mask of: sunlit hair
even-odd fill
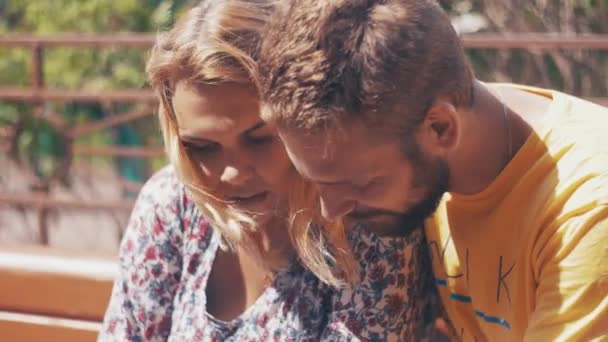
[[[225,246],[232,248],[239,247],[245,250],[260,263],[274,269],[285,266],[285,255],[275,256],[264,255],[254,237],[258,228],[250,215],[239,211],[225,202],[219,194],[212,194],[205,186],[200,165],[191,158],[179,139],[176,117],[172,104],[172,97],[177,83],[181,81],[192,85],[232,83],[256,86],[256,62],[261,31],[273,9],[273,1],[253,0],[246,1],[232,0],[203,0],[169,31],[159,34],[150,56],[146,69],[152,86],[160,99],[158,115],[168,158],[173,165],[181,182],[185,185],[190,198],[194,201],[201,212],[221,235]],[[294,181],[288,190],[288,215],[286,225],[292,243],[302,262],[324,282],[337,286],[355,280],[356,271],[342,224],[326,222],[321,218],[318,196],[313,186],[295,174]]]
[[[474,76],[458,37],[447,15],[436,0],[298,0],[282,2],[286,5],[278,7],[265,29],[264,39],[258,59],[263,107],[262,114],[265,121],[287,128],[323,132],[332,127],[336,128],[358,121],[377,134],[402,139],[408,144],[434,101],[440,98],[449,99],[455,107],[468,108],[472,104]]]

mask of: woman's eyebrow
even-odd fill
[[[179,138],[183,143],[200,144],[202,143],[207,144],[213,143],[213,142],[207,139],[197,136],[185,134],[184,135],[180,135]]]

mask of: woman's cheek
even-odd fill
[[[202,176],[203,176],[202,180],[203,184],[207,187],[213,187],[218,186],[221,176],[222,171],[223,173],[223,168],[217,160],[209,159],[203,162],[199,160],[195,162],[199,167],[202,172]]]
[[[290,182],[291,178],[296,171],[293,167],[284,149],[280,143],[277,143],[265,153],[261,154],[258,160],[258,173],[264,180],[268,184],[283,187]]]

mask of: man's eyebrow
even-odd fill
[[[245,134],[249,134],[267,125],[266,124],[264,121],[260,120],[252,127],[248,129],[243,133]]]

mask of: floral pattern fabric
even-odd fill
[[[120,274],[114,285],[111,299],[98,340],[103,341],[303,341],[407,341],[418,340],[428,319],[425,315],[428,301],[420,275],[425,273],[423,233],[420,229],[406,237],[380,237],[361,228],[354,229],[348,236],[359,264],[362,281],[352,288],[336,289],[322,283],[309,271],[295,261],[285,270],[278,273],[270,286],[265,289],[257,301],[231,322],[219,320],[206,312],[206,285],[220,242],[219,236],[187,197],[172,168],[168,166],[152,177],[146,184],[139,195],[120,248]]]

